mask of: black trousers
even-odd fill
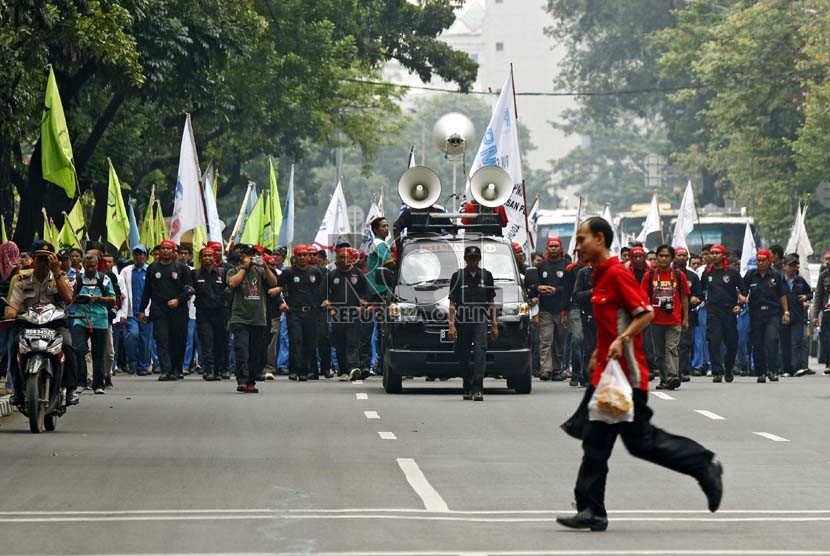
[[[583,314],[582,317],[583,333],[585,341],[586,361],[586,367],[588,360],[596,348],[597,338],[597,333],[596,324],[592,316]],[[587,381],[590,382],[590,377],[586,377]]]
[[[234,336],[234,353],[236,361],[235,372],[238,385],[254,385],[257,378],[264,368],[266,351],[265,340],[266,326],[258,326],[236,323],[231,323],[230,328]]]
[[[223,308],[215,311],[197,310],[196,324],[201,350],[200,357],[203,370],[205,376],[220,376],[219,368],[225,369],[226,354],[228,342],[228,334],[225,327],[227,322]]]
[[[189,317],[187,306],[182,307],[174,310],[163,309],[152,312],[151,318],[153,325],[153,334],[157,347],[157,352],[162,376],[177,376],[182,374]]]
[[[715,376],[726,374],[731,376],[737,352],[737,343],[738,339],[736,315],[727,310],[709,307],[707,318],[707,337],[712,371]],[[721,359],[721,347],[724,343],[726,347],[726,356]]]
[[[359,366],[363,369],[369,369],[372,365],[372,339],[374,328],[373,315],[364,313],[361,317],[360,321],[356,325],[359,329],[359,340],[360,344],[359,351]],[[347,372],[343,365],[340,366],[339,372]],[[339,363],[339,355],[338,360]]]
[[[318,311],[314,310],[303,312],[292,310],[287,313],[289,341],[289,370],[291,374],[302,375],[317,375],[317,367],[315,358],[317,346],[317,333],[319,325]]]
[[[678,347],[679,361],[679,372],[681,376],[688,376],[691,371],[691,363],[694,350],[694,327],[690,325],[686,330],[681,330],[680,342]]]
[[[807,366],[802,366],[803,354],[802,342],[804,337],[804,329],[805,325],[803,317],[799,319],[793,319],[789,325],[781,325],[779,329],[782,356],[781,367],[783,371],[791,374]]]
[[[340,373],[348,373],[351,369],[360,367],[361,330],[362,326],[355,315],[353,319],[344,318],[341,322],[333,320],[331,325],[332,329],[331,339],[336,352],[338,364],[338,369]]]
[[[634,456],[700,480],[715,455],[698,443],[688,438],[671,434],[654,426],[650,422],[654,412],[647,406],[647,392],[636,388],[633,393],[634,407],[634,422],[609,425],[599,421],[589,421],[585,428],[583,438],[583,458],[578,475],[575,490],[577,510],[592,509],[597,515],[606,516],[605,501],[606,480],[608,473],[608,462],[618,435],[622,437],[624,446]],[[590,396],[594,389],[589,387],[586,396]]]
[[[326,309],[319,309],[318,314],[317,345],[319,364],[319,370],[320,374],[325,374],[332,368],[331,353],[332,344],[330,336],[328,316]]]
[[[85,385],[88,375],[88,370],[86,360],[86,355],[89,351],[88,344],[91,343],[93,380],[91,385],[92,389],[104,388],[105,376],[105,357],[108,329],[90,329],[85,325],[83,326],[72,326],[71,333],[77,362],[76,366],[78,376],[82,378]]]
[[[776,312],[769,315],[750,314],[750,339],[756,377],[778,375],[779,365],[778,351],[779,347],[779,329],[780,317]]]
[[[485,322],[456,323],[457,334],[455,349],[463,379],[463,387],[465,391],[483,391],[483,380],[486,369],[487,336],[489,324]],[[471,366],[470,361],[471,351],[473,360]]]

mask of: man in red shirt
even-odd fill
[[[654,348],[655,362],[660,375],[660,383],[656,388],[673,390],[681,386],[681,380],[678,373],[679,363],[679,347],[681,332],[688,329],[688,309],[690,289],[684,272],[671,267],[675,249],[665,243],[657,248],[657,267],[650,269],[642,279],[641,286],[646,293],[649,301],[654,308],[654,318],[649,327]]]
[[[610,225],[601,217],[591,217],[580,225],[577,232],[576,245],[593,267],[593,290],[592,303],[597,331],[597,347],[592,355],[587,370],[592,386],[587,389],[586,399],[590,399],[609,359],[617,359],[633,387],[634,421],[610,424],[599,421],[587,421],[582,436],[584,453],[575,488],[577,514],[567,517],[557,517],[557,522],[569,528],[604,531],[608,524],[604,500],[609,459],[617,436],[621,436],[626,447],[632,455],[696,478],[707,498],[709,511],[716,512],[722,497],[722,467],[711,452],[693,440],[668,433],[652,425],[650,420],[653,413],[647,405],[649,373],[642,346],[642,330],[653,320],[654,310],[630,271],[608,252],[614,236]]]

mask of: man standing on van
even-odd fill
[[[465,268],[455,272],[450,279],[449,310],[449,338],[455,341],[455,348],[463,378],[463,400],[483,401],[483,380],[486,368],[486,359],[488,324],[487,314],[489,313],[492,338],[498,338],[498,326],[496,316],[494,278],[488,270],[479,267],[482,252],[478,246],[467,246],[464,252]],[[473,352],[473,364],[471,369],[469,360],[471,348]]]

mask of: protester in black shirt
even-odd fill
[[[737,348],[737,317],[741,309],[740,304],[746,303],[746,291],[740,274],[729,266],[725,248],[721,245],[713,245],[710,251],[710,262],[702,276],[702,287],[706,294],[707,316],[707,337],[713,374],[713,382],[720,383],[725,378],[726,382],[733,382],[733,371]],[[721,347],[726,344],[726,356],[722,360]]]
[[[482,252],[478,246],[466,246],[464,253],[466,267],[455,272],[450,278],[449,311],[449,338],[455,341],[455,349],[463,379],[463,400],[483,401],[483,380],[486,368],[487,334],[488,325],[487,316],[488,312],[491,320],[490,333],[494,339],[498,337],[498,326],[494,301],[495,297],[495,289],[493,275],[487,270],[479,267]],[[470,352],[472,348],[473,354],[473,364],[470,368]]]
[[[808,366],[802,364],[807,355],[802,347],[804,328],[807,321],[807,308],[813,296],[811,288],[807,282],[798,272],[800,263],[798,258],[788,254],[783,260],[784,274],[783,280],[787,293],[787,305],[791,315],[789,324],[781,326],[782,366],[784,373],[798,377],[811,372]]]
[[[563,257],[561,239],[553,237],[547,240],[547,256],[538,266],[539,284],[532,295],[532,299],[539,304],[539,324],[541,371],[540,379],[544,381],[551,380],[558,381],[565,380],[561,372],[566,365],[564,353],[570,294],[567,285],[566,269],[568,264]]]
[[[320,374],[328,378],[333,377],[331,354],[332,347],[328,314],[326,310],[321,307],[318,312],[317,349],[317,359],[319,362],[319,372],[308,378],[314,379],[318,379]],[[327,266],[327,251],[324,249],[318,249],[314,257],[310,256],[309,264],[318,267],[322,275],[322,284],[325,285],[329,270]],[[350,247],[347,241],[343,240],[338,240],[335,245]]]
[[[324,281],[319,267],[309,265],[309,255],[315,253],[314,248],[304,245],[299,245],[294,248],[294,265],[283,272],[279,277],[279,286],[283,288],[283,296],[285,301],[279,309],[287,315],[289,338],[289,379],[303,381],[317,376],[316,352],[317,342],[318,314],[323,298]]]
[[[750,321],[750,339],[757,382],[764,383],[768,376],[771,381],[778,381],[779,324],[789,325],[790,319],[787,298],[787,289],[782,274],[771,268],[772,253],[768,250],[762,249],[756,252],[757,269],[752,269],[747,272],[743,280],[748,292],[748,298]]]
[[[342,247],[337,250],[336,268],[327,274],[327,296],[322,305],[327,308],[331,321],[332,334],[331,338],[335,348],[340,374],[349,373],[349,380],[355,381],[363,377],[359,363],[360,333],[359,319],[368,294],[368,284],[365,277],[360,270],[354,267],[350,261],[351,247]]]
[[[153,333],[156,343],[161,370],[160,381],[173,381],[183,378],[183,363],[186,344],[183,337],[186,333],[189,318],[188,301],[193,292],[190,267],[175,260],[176,244],[169,240],[163,240],[158,249],[158,259],[148,267],[142,299],[139,311],[139,320],[143,323],[148,322],[144,312],[150,304],[150,319],[153,324]]]
[[[228,342],[227,340],[225,306],[225,290],[226,286],[223,274],[215,264],[215,250],[206,246],[199,253],[200,268],[194,269],[192,278],[194,283],[197,331],[200,345],[201,362],[203,369],[203,379],[207,381],[214,381],[221,380],[218,366],[224,364]]]

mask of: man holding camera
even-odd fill
[[[641,286],[647,293],[650,302],[655,309],[655,315],[650,325],[655,357],[660,375],[660,383],[656,388],[673,390],[681,386],[681,380],[679,374],[679,346],[681,331],[688,330],[688,307],[690,290],[685,273],[671,266],[675,253],[671,246],[665,244],[657,247],[657,267],[649,270],[642,280]]]
[[[158,250],[158,258],[148,268],[138,316],[140,323],[147,323],[146,308],[150,306],[149,318],[153,324],[153,335],[156,342],[161,374],[158,381],[173,381],[183,378],[183,366],[186,342],[182,340],[182,335],[186,332],[189,318],[188,299],[193,293],[190,268],[176,259],[177,244],[170,240],[165,240],[160,243]]]
[[[232,291],[233,296],[230,323],[230,328],[234,338],[234,350],[236,365],[237,393],[258,393],[255,383],[265,364],[265,344],[267,288],[277,286],[277,277],[252,245],[241,246],[242,261],[240,265],[229,270],[227,276],[227,285]]]

